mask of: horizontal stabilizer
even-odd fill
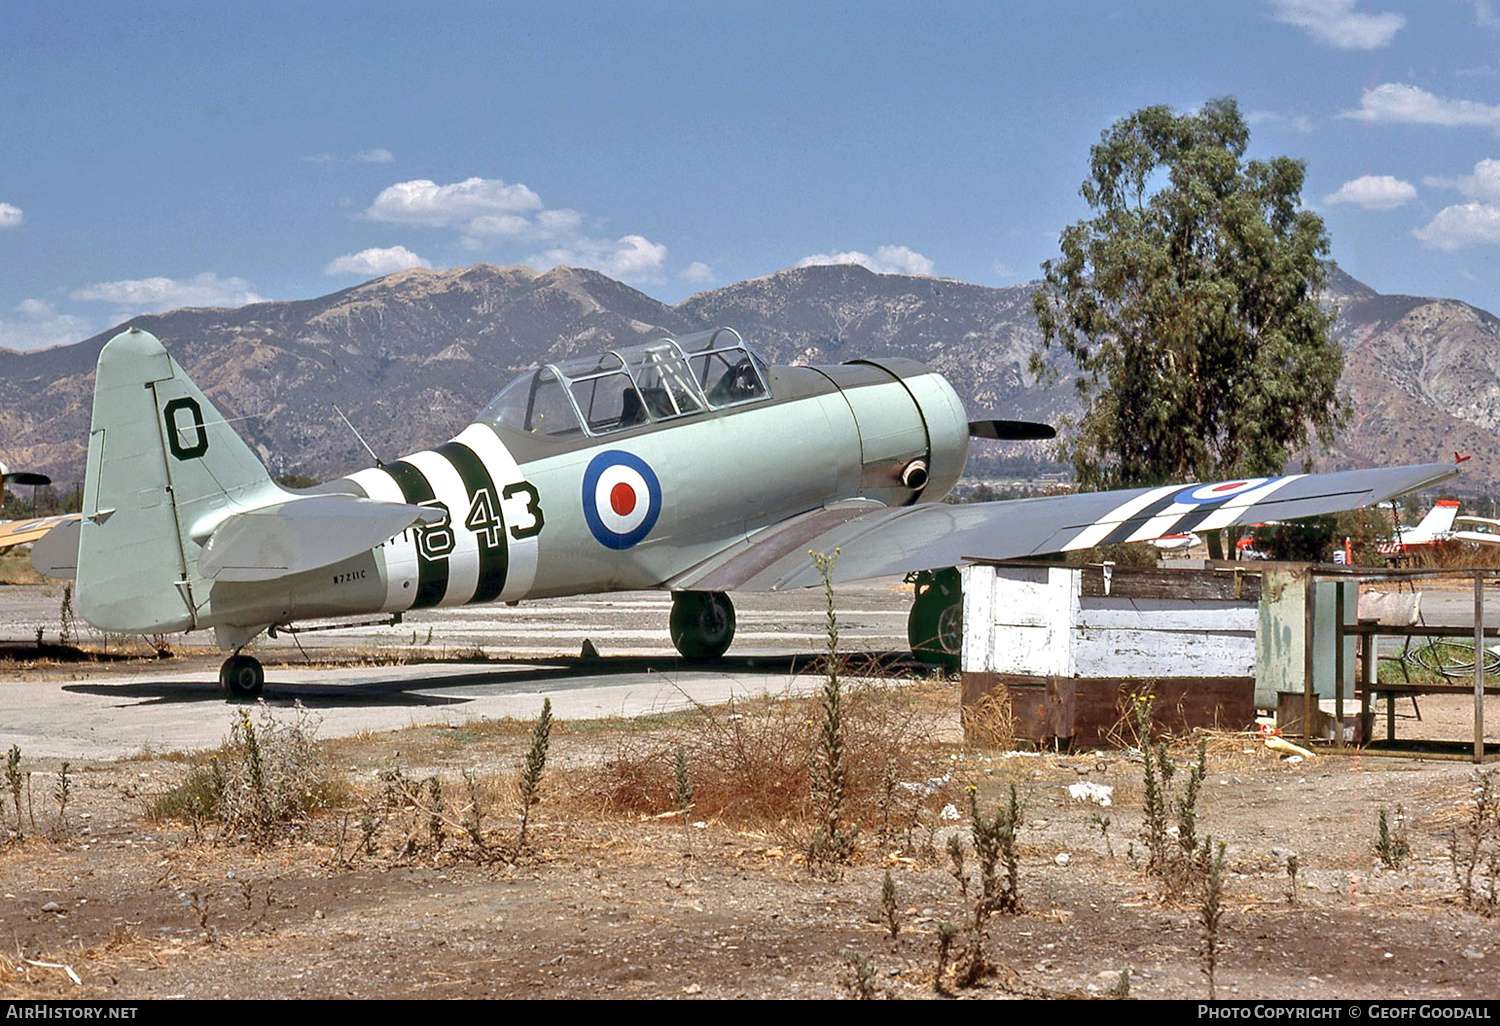
[[[976,438],[1011,441],[1043,440],[1056,438],[1056,429],[1050,425],[1042,423],[1012,420],[978,420],[969,422],[969,436]]]
[[[231,515],[217,525],[198,556],[198,570],[204,577],[219,581],[264,581],[326,566],[367,551],[418,523],[438,523],[447,515],[440,509],[341,495],[311,495]]]
[[[68,580],[76,577],[81,520],[77,514],[52,519],[59,521],[32,545],[31,560],[33,569],[47,578]]]

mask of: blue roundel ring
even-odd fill
[[[583,476],[581,497],[584,516],[589,530],[601,545],[614,550],[629,549],[645,539],[657,522],[662,508],[662,493],[658,476],[644,460],[628,452],[613,450],[600,453],[591,460]]]
[[[1274,478],[1259,477],[1242,479],[1199,485],[1189,486],[1174,496],[1174,503],[1200,505],[1220,503],[1234,496],[1256,489],[1280,479]]]

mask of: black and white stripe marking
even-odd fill
[[[1216,486],[1192,486],[1174,485],[1150,490],[1123,503],[1080,532],[1063,550],[1072,551],[1098,545],[1151,540],[1173,534],[1216,530],[1235,524],[1248,508],[1266,499],[1280,489],[1306,475],[1291,475],[1258,481],[1246,481],[1249,486],[1220,500],[1180,500],[1194,492],[1203,492]]]
[[[371,498],[436,507],[447,512],[446,522],[407,530],[383,545],[387,574],[386,611],[519,599],[526,595],[534,584],[541,519],[535,488],[526,483],[517,463],[491,428],[475,423],[453,440],[437,448],[418,452],[386,467],[363,470],[350,476]]]

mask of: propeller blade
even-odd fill
[[[51,484],[51,478],[43,474],[31,472],[12,472],[3,474],[3,480],[5,484],[41,486]]]
[[[980,420],[969,422],[969,433],[971,437],[988,439],[1013,441],[1050,439],[1056,437],[1056,430],[1050,425],[1032,422],[1009,420]]]

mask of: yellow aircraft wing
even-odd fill
[[[0,522],[0,552],[17,545],[37,541],[59,525],[80,519],[77,513],[14,521]]]

